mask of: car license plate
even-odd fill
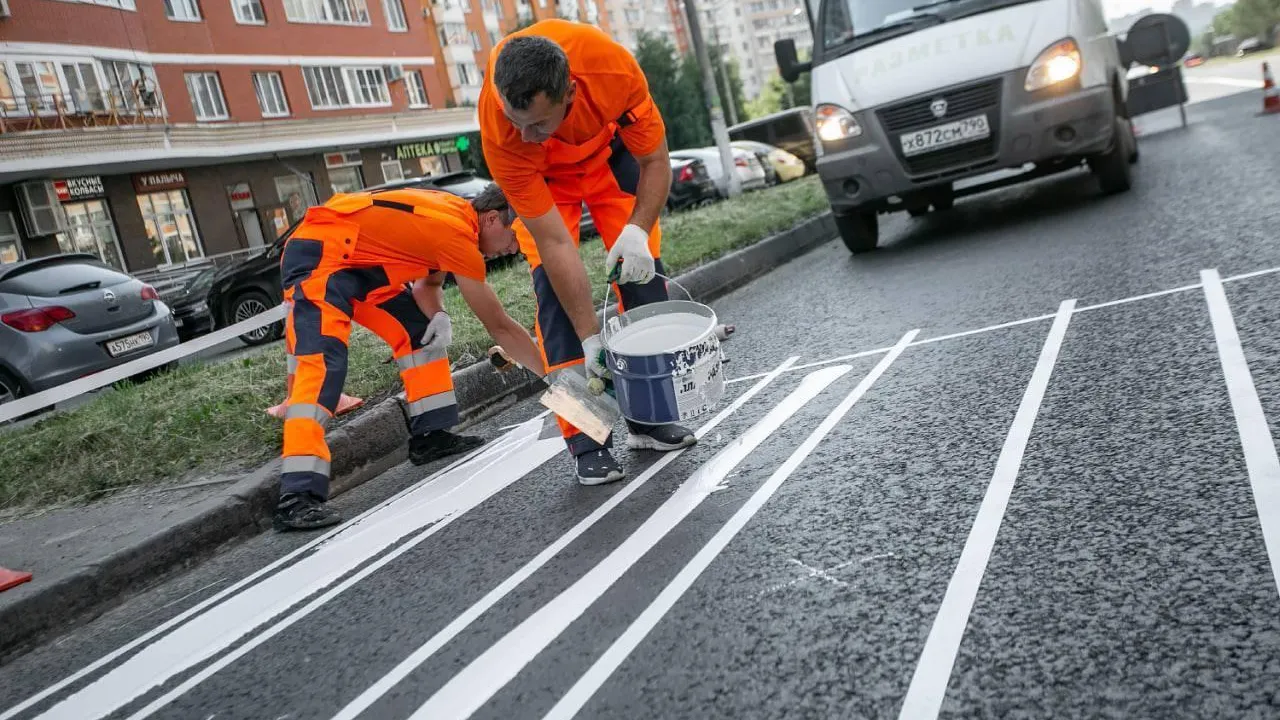
[[[109,354],[113,357],[117,357],[121,355],[132,351],[151,346],[154,342],[151,331],[144,331],[139,333],[115,340],[106,343],[106,348]]]
[[[975,116],[917,131],[900,135],[900,140],[904,155],[911,156],[963,143],[987,138],[991,134],[986,114]]]

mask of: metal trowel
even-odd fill
[[[562,418],[599,443],[605,443],[621,415],[621,411],[608,383],[597,378],[586,379],[584,366],[573,366],[555,371],[537,381],[547,389],[539,398],[540,403],[555,413],[548,417],[539,435],[540,440],[560,434],[555,420],[556,416]],[[517,366],[500,346],[494,346],[489,351],[490,362],[501,372]]]

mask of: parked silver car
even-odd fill
[[[179,340],[171,313],[151,286],[109,267],[90,254],[77,253],[38,258],[0,267],[0,403],[48,389],[177,344]]]

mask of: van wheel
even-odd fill
[[[1114,121],[1114,139],[1111,149],[1106,153],[1088,158],[1088,163],[1092,172],[1096,177],[1103,195],[1112,195],[1127,191],[1131,188],[1131,174],[1130,163],[1131,149],[1135,144],[1128,121],[1117,116]]]
[[[869,252],[875,249],[878,241],[878,219],[875,211],[856,211],[851,213],[834,215],[837,228],[842,240],[851,253],[858,254]]]

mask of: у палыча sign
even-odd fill
[[[137,174],[133,176],[135,190],[140,193],[147,193],[181,188],[186,186],[185,174],[181,171],[165,171],[149,173]]]

